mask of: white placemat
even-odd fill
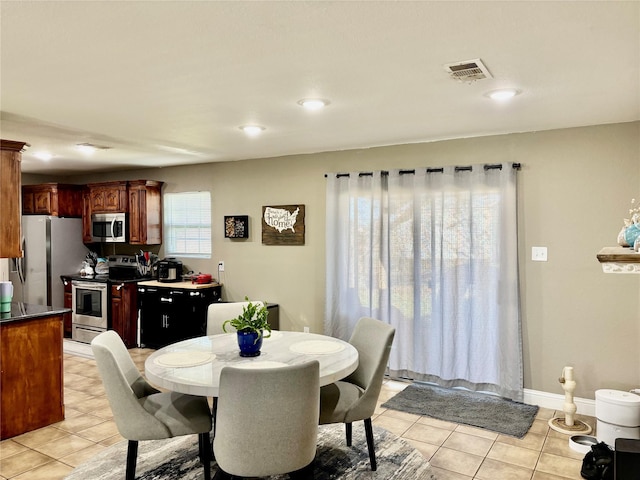
[[[293,344],[289,347],[291,351],[297,353],[318,355],[316,354],[327,354],[336,353],[341,351],[346,347],[342,344],[337,342],[321,340],[310,340],[308,341],[304,341]]]
[[[215,358],[215,353],[194,351],[192,352],[172,352],[161,355],[154,359],[154,361],[157,365],[165,367],[190,367],[204,364],[209,362]]]
[[[274,361],[252,361],[250,362],[244,362],[233,366],[237,368],[254,369],[275,368],[284,367],[288,366],[286,363]]]

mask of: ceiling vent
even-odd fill
[[[465,61],[457,62],[443,65],[444,67],[451,77],[460,81],[469,83],[486,78],[494,78],[480,59],[474,59]]]

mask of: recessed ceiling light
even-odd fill
[[[328,100],[315,98],[306,98],[298,101],[297,103],[303,107],[308,110],[319,110],[329,105],[330,103]]]
[[[491,91],[486,93],[485,95],[490,98],[497,101],[504,101],[509,99],[519,94],[520,92],[519,90],[512,88],[507,88],[505,89],[500,89]]]
[[[53,158],[53,154],[50,153],[45,151],[41,151],[33,154],[35,157],[39,159],[44,161],[48,161],[52,159]]]
[[[82,143],[84,144],[78,144],[74,147],[79,151],[84,154],[90,155],[96,152],[96,147],[92,145],[87,143]]]
[[[264,131],[265,127],[257,125],[244,125],[239,127],[243,132],[250,136],[254,136],[258,135]]]

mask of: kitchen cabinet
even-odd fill
[[[132,348],[137,346],[137,282],[118,282],[110,284],[111,312],[109,316],[111,324],[107,327],[115,331],[119,334],[127,348]]]
[[[49,215],[63,217],[75,217],[80,218],[82,215],[82,192],[84,187],[81,185],[50,183],[45,184],[27,185],[22,186],[22,213],[26,215]]]
[[[48,307],[23,304],[26,313],[20,312],[8,319],[0,321],[0,363],[1,367],[0,372],[0,411],[0,439],[9,438],[64,420],[63,348],[62,319],[62,312]],[[39,310],[35,315],[30,315],[29,311]]]
[[[161,194],[162,182],[145,180],[128,181],[129,211],[129,244],[153,245],[162,243],[162,215]]]
[[[83,209],[82,216],[82,229],[83,243],[92,243],[93,240],[92,235],[91,208],[91,204],[90,197],[88,189],[85,189],[83,193],[82,200]]]
[[[219,301],[221,293],[221,286],[217,284],[203,285],[193,285],[186,282],[179,282],[180,286],[174,285],[160,286],[158,282],[139,282],[138,287],[138,304],[141,328],[141,346],[152,348],[160,348],[169,344],[186,339],[201,336],[206,334],[207,311],[209,304]]]
[[[17,141],[5,140],[0,140],[0,226],[0,258],[17,258],[23,256],[21,241],[21,152],[26,143]]]
[[[117,181],[115,182],[107,182],[86,184],[89,191],[89,203],[90,213],[109,213],[113,212],[122,213],[128,213],[127,181]]]
[[[62,277],[61,279],[63,283],[63,296],[63,306],[66,308],[73,309],[72,288],[71,277]],[[72,310],[63,314],[63,333],[65,338],[71,338],[72,330]]]

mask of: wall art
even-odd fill
[[[249,226],[248,221],[249,217],[245,215],[239,216],[225,216],[224,218],[225,238],[249,238]]]
[[[266,245],[304,245],[305,239],[305,205],[280,205],[276,206],[262,206],[262,243]]]

